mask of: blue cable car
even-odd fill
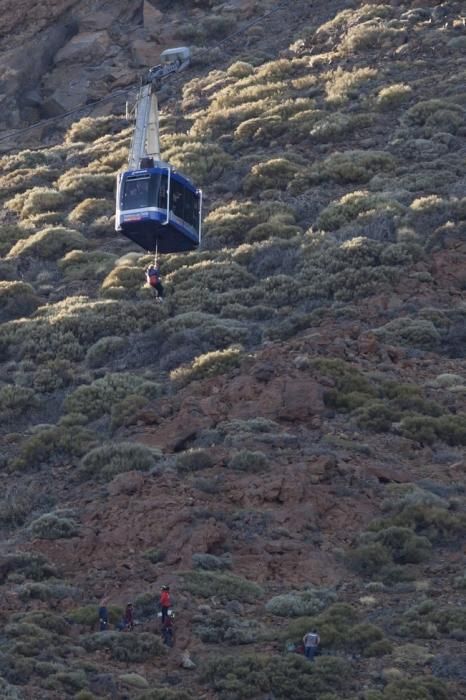
[[[116,204],[116,229],[147,251],[162,253],[173,253],[194,250],[201,241],[202,191],[197,189],[189,179],[176,171],[168,164],[146,157],[140,164],[149,166],[123,172],[118,178]]]

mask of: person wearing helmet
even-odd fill
[[[168,611],[171,605],[170,595],[169,590],[169,586],[165,585],[161,587],[160,603],[160,607],[162,615],[162,626],[168,614]]]

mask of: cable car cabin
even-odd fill
[[[117,191],[116,223],[115,228],[147,251],[154,251],[158,249],[159,254],[193,250],[199,245],[201,238],[202,193],[186,177],[175,171],[168,164],[156,163],[151,167],[127,171],[119,175]]]

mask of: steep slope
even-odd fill
[[[162,124],[164,156],[204,187],[207,203],[205,236],[200,252],[163,257],[166,304],[155,306],[141,274],[149,259],[113,233],[114,172],[124,165],[131,131],[122,117],[102,116],[73,122],[62,141],[46,149],[21,151],[1,158],[0,297],[1,530],[0,577],[4,630],[0,643],[0,689],[10,698],[263,698],[395,700],[461,698],[464,691],[464,563],[460,550],[464,531],[466,271],[464,168],[466,128],[463,93],[466,37],[460,2],[443,2],[427,9],[416,3],[344,2],[297,2],[249,26],[271,3],[200,3],[183,19],[184,3],[156,7],[179,29],[167,35],[210,47],[235,28],[248,28],[223,49],[199,53],[192,77],[184,86],[179,76],[166,91]],[[160,585],[169,582],[177,615],[175,648],[167,651],[160,642],[156,609]],[[129,599],[135,602],[136,632],[96,632],[98,601],[107,595],[114,625]],[[313,664],[285,650],[314,625],[322,636],[323,655]],[[126,36],[150,7],[111,5]],[[64,10],[84,11],[71,3],[41,25],[44,32],[61,25]],[[196,668],[180,668],[180,654],[189,650]]]

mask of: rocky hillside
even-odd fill
[[[12,700],[185,700],[192,697],[218,700],[460,700],[465,688],[464,484],[466,432],[466,205],[464,167],[466,154],[466,30],[462,2],[300,1],[275,9],[274,2],[81,2],[50,0],[25,12],[21,2],[6,4],[0,48],[5,66],[0,170],[0,596],[0,696]],[[123,116],[125,93],[65,119],[66,111],[134,85],[142,68],[157,62],[158,51],[175,43],[192,45],[194,64],[163,91],[163,155],[204,189],[206,204],[203,244],[195,253],[163,256],[166,303],[155,304],[143,280],[149,257],[113,231],[115,173],[125,165],[131,129]],[[162,645],[156,613],[160,586],[170,584],[176,617],[176,642],[171,650]],[[291,650],[314,625],[321,635],[322,653],[313,664]],[[122,633],[117,628],[128,600],[135,606],[136,630]],[[98,604],[104,595],[109,601],[111,630],[98,633]],[[38,121],[42,124],[26,133],[16,131]],[[220,50],[217,43],[240,29]]]

